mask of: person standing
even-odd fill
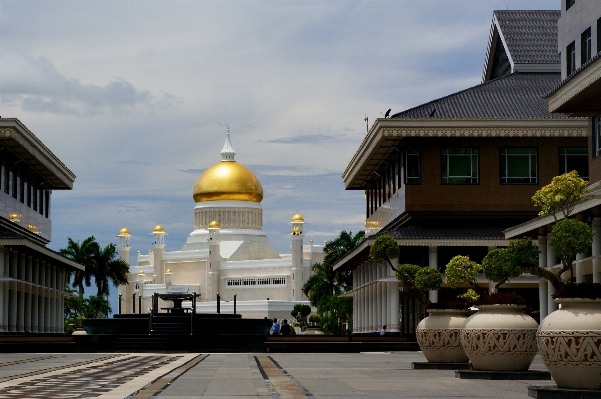
[[[291,330],[291,326],[287,323],[287,319],[284,319],[280,330],[282,335],[290,335]]]
[[[385,325],[384,324],[380,330],[380,334],[381,336],[385,335],[386,329],[387,326]]]
[[[278,323],[277,322],[277,318],[274,318],[273,320],[273,324],[271,329],[273,333],[273,335],[278,335],[280,332],[280,327]]]

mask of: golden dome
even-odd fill
[[[170,269],[168,268],[165,273],[167,274],[171,274],[172,273]]]
[[[143,270],[138,273],[140,275],[145,275],[145,273]]]
[[[304,222],[304,218],[298,213],[293,216],[291,221],[294,223],[295,222]]]
[[[246,167],[233,161],[223,161],[208,168],[199,178],[194,186],[193,197],[196,202],[227,200],[234,201],[242,201],[261,202],[263,198],[263,190],[260,182],[254,174]]]
[[[212,228],[220,228],[220,225],[218,221],[214,220],[209,224],[209,226],[207,227]]]
[[[130,231],[125,227],[123,228],[119,231],[119,235],[130,235]]]
[[[155,226],[155,227],[153,231],[153,233],[164,233],[165,231],[163,227],[164,226],[159,225]]]

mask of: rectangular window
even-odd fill
[[[10,166],[7,164],[9,163],[5,161],[4,164],[4,177],[3,175],[4,183],[4,191],[6,194],[10,193]]]
[[[45,190],[45,195],[44,204],[45,202],[44,216],[47,218],[49,218],[50,210],[50,192],[49,190]]]
[[[566,11],[572,6],[575,4],[575,0],[565,0],[566,6]]]
[[[588,155],[586,147],[572,147],[568,148],[559,148],[559,175],[575,170],[576,170],[581,178],[588,179]]]
[[[17,197],[17,174],[16,170],[14,166],[11,166],[10,171],[10,183],[11,187],[10,189],[12,197],[16,199]]]
[[[601,19],[600,17],[597,21],[597,42],[596,51],[597,53],[601,52]]]
[[[575,60],[575,42],[572,42],[567,46],[566,51],[566,68],[567,76],[569,76],[573,73],[574,73],[576,69]]]
[[[479,180],[478,165],[478,148],[446,148],[442,150],[442,184],[478,184]]]
[[[421,184],[420,156],[420,150],[417,148],[407,148],[405,154],[405,184]]]
[[[593,136],[593,159],[601,155],[601,115],[596,115],[598,116],[593,117],[593,124],[592,128]]]
[[[38,192],[37,187],[33,186],[32,187],[32,202],[33,210],[36,211],[37,211],[38,201]]]
[[[19,199],[21,203],[25,203],[25,188],[26,184],[25,183],[25,179],[26,179],[23,172],[21,172],[20,177],[19,197],[21,197]]]
[[[581,35],[581,65],[585,64],[591,57],[592,46],[591,29],[590,27],[584,31]]]
[[[502,148],[500,158],[501,184],[538,184],[537,165],[537,148]]]

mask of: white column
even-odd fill
[[[59,306],[59,318],[60,322],[59,327],[59,331],[60,333],[64,333],[64,301],[65,293],[64,295],[65,275],[65,270],[61,268],[59,278],[59,289],[60,293]]]
[[[389,283],[385,282],[381,284],[382,296],[382,310],[383,318],[382,323],[387,326],[386,332],[387,331],[388,333],[388,327],[390,323],[389,321],[390,313],[388,309],[388,287]]]
[[[601,277],[599,271],[599,259],[597,258],[601,253],[601,217],[594,217],[591,226],[594,232],[592,248],[592,254],[593,258],[592,267],[593,282],[597,283],[601,282]]]
[[[390,282],[388,288],[389,302],[388,300],[391,321],[388,330],[392,333],[399,333],[399,297],[398,282]]]
[[[17,332],[17,316],[18,312],[17,307],[17,297],[16,282],[13,281],[9,283],[10,290],[9,307],[9,332]]]
[[[0,280],[0,332],[4,332],[8,330],[8,322],[5,318],[5,305],[7,305],[7,298],[5,298],[4,294],[6,290],[6,286],[5,282]],[[4,247],[0,247],[0,277],[5,277],[4,251]]]
[[[383,322],[382,313],[382,292],[381,287],[382,283],[378,281],[378,282],[375,283],[376,291],[376,305],[377,311],[376,316],[377,320],[376,325],[376,331],[379,331],[385,323]]]
[[[586,254],[582,253],[580,253],[576,255],[575,270],[576,283],[582,283],[584,282],[582,258],[583,260],[586,256]]]
[[[46,287],[46,265],[45,261],[39,261],[39,282],[42,287],[41,287],[39,291],[40,299],[39,311],[40,317],[38,328],[39,332],[49,332],[47,329],[47,319],[46,315],[47,311],[47,293],[48,291]]]
[[[32,333],[38,333],[38,322],[39,318],[38,309],[38,301],[39,301],[37,293],[38,292],[38,288],[37,287],[32,289],[31,299],[32,305],[32,314],[31,329]]]
[[[546,250],[547,248],[546,255],[547,267],[551,268],[549,267],[556,265],[557,261],[556,255],[551,247],[550,243],[550,239],[551,233],[548,233],[547,235]],[[555,289],[549,281],[548,284],[548,310],[547,308],[548,313],[552,313],[553,311],[557,310],[558,307],[554,300],[551,296],[555,293]]]
[[[437,250],[437,246],[429,246],[429,267],[431,268],[438,269]],[[429,300],[433,303],[437,303],[438,301],[438,291],[432,290],[430,291],[429,292]]]
[[[548,314],[548,289],[547,280],[542,277],[539,281],[539,290],[540,320],[541,322]]]

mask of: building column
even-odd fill
[[[438,268],[437,246],[429,246],[429,267],[437,270]],[[437,303],[438,301],[438,291],[434,290],[430,290],[432,291],[429,291],[429,300],[433,303]]]
[[[390,311],[389,313],[388,309],[388,294],[387,296],[388,288],[388,284],[390,283],[384,282],[381,284],[382,296],[382,323],[387,326],[386,332],[387,331],[388,331]]]
[[[385,323],[383,320],[382,313],[382,283],[378,280],[375,285],[376,287],[376,293],[377,315],[376,313],[377,318],[376,331],[380,331],[382,327]]]
[[[597,258],[601,253],[601,217],[593,217],[591,226],[594,233],[593,237],[592,252],[593,259],[592,264],[592,271],[593,283],[600,283],[601,279],[599,267],[599,259]]]
[[[25,332],[25,293],[24,291],[25,287],[25,283],[24,283],[26,271],[25,268],[25,254],[17,254],[18,270],[18,277],[20,281],[17,284],[17,306],[18,310],[17,323],[17,332]]]
[[[557,258],[555,253],[551,247],[550,243],[550,239],[551,233],[548,233],[546,243],[546,254],[547,268],[551,268],[557,264]],[[552,297],[556,291],[550,282],[548,282],[548,303],[547,310],[549,314],[558,309],[557,305]]]
[[[5,299],[5,293],[7,290],[6,283],[0,279],[0,333],[8,331],[8,320],[5,319],[5,316],[7,316],[7,312],[5,312],[5,306],[8,305],[7,296]],[[0,277],[6,277],[5,271],[4,254],[4,247],[0,246]]]
[[[47,327],[46,320],[47,306],[47,293],[48,291],[46,287],[46,265],[45,261],[39,261],[39,283],[41,287],[39,291],[40,299],[39,311],[40,317],[38,328],[39,332],[43,333],[48,332]]]
[[[32,332],[36,333],[40,332],[39,327],[39,288],[35,286],[32,290]],[[32,284],[39,284],[39,260],[35,258],[32,262]]]
[[[388,299],[390,319],[390,324],[388,330],[392,333],[396,333],[400,332],[399,327],[399,291],[397,282],[390,282],[388,286],[388,292],[389,301]]]
[[[576,255],[575,270],[576,283],[582,283],[584,282],[582,258],[583,259],[586,257],[586,253],[580,253]]]
[[[539,281],[539,305],[540,311],[539,310],[540,323],[548,314],[548,287],[547,280],[542,277]]]
[[[64,288],[65,282],[65,270],[61,268],[59,276],[59,313],[60,313],[59,317],[60,323],[59,328],[59,332],[64,335],[64,302],[65,292]]]
[[[550,238],[552,234],[553,233],[549,233],[547,234],[546,247],[546,266],[548,267],[555,266],[557,263],[557,257],[550,244]]]

